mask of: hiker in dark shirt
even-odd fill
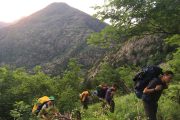
[[[142,97],[143,101],[143,103],[146,115],[148,118],[148,120],[157,120],[156,116],[158,105],[158,101],[160,97],[163,90],[163,89],[167,89],[168,85],[170,82],[173,76],[173,72],[169,71],[167,71],[163,73],[163,75],[158,78],[154,78],[148,85],[144,90],[143,93],[144,93]]]
[[[117,85],[115,83],[112,87],[108,88],[106,92],[105,99],[108,104],[110,107],[110,112],[112,112],[113,114],[115,106],[115,101],[114,103],[113,97],[117,89]]]
[[[99,98],[100,99],[105,99],[106,91],[108,90],[108,86],[105,84],[101,84],[103,85],[99,85],[96,89],[97,89],[97,95]]]

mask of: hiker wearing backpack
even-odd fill
[[[167,71],[163,73],[164,74],[156,78],[153,78],[145,88],[143,91],[143,93],[142,98],[145,111],[146,115],[147,116],[149,120],[157,120],[156,116],[158,105],[158,101],[161,95],[162,91],[168,87],[168,85],[170,82],[173,76],[173,72],[169,71]]]
[[[106,102],[107,102],[110,107],[110,112],[112,112],[113,114],[115,106],[115,101],[114,103],[113,97],[115,93],[117,88],[116,84],[113,84],[113,86],[107,89],[105,97]]]
[[[44,119],[46,118],[46,113],[45,113],[47,108],[49,108],[54,106],[54,102],[55,98],[53,96],[47,97],[49,96],[44,96],[40,98],[39,98],[34,106],[33,105],[32,113],[36,115],[37,116],[39,116]]]
[[[80,99],[83,106],[83,109],[88,109],[88,106],[90,93],[88,90],[83,91],[80,95]]]
[[[149,120],[156,120],[156,116],[158,104],[157,104],[163,90],[164,89],[166,89],[173,76],[173,72],[171,71],[167,71],[163,73],[161,68],[157,66],[150,66],[143,68],[140,72],[136,74],[133,80],[135,82],[134,87],[135,93],[138,98],[143,100],[144,107],[146,115],[147,116]]]
[[[96,91],[97,89],[97,95],[100,100],[103,99],[105,99],[105,96],[108,89],[108,86],[105,84],[99,84],[101,85],[97,86]]]

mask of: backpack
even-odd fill
[[[97,96],[100,98],[105,98],[106,93],[108,89],[108,87],[99,86],[96,88],[97,92]]]
[[[39,98],[34,105],[32,109],[32,113],[38,115],[38,114],[40,111],[43,105],[47,102],[51,100],[53,100],[47,96],[42,96],[44,97]]]
[[[137,73],[133,79],[134,83],[134,87],[136,96],[140,99],[141,99],[143,94],[143,90],[145,89],[151,80],[153,80],[153,78],[158,78],[159,76],[159,75],[163,74],[162,69],[160,67],[156,66],[147,66],[149,67],[142,68],[142,70],[138,73]]]
[[[80,99],[83,103],[88,96],[89,96],[89,92],[87,91],[82,92],[79,96],[80,96]]]

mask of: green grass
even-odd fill
[[[142,102],[141,100],[136,98],[136,97],[132,92],[131,94],[123,96],[117,97],[116,96],[114,100],[115,102],[115,111],[114,113],[110,113],[107,109],[107,111],[103,111],[101,105],[103,103],[97,103],[90,105],[88,110],[81,110],[82,114],[82,120],[146,120],[146,119]],[[159,101],[159,106],[157,115],[158,119],[159,120],[171,120],[180,119],[180,115],[178,114],[180,110],[180,108],[177,102],[175,102],[163,95]]]
[[[119,97],[115,97],[114,101],[115,101],[116,106],[115,107],[115,111],[114,113],[110,113],[108,110],[104,111],[103,110],[101,106],[102,103],[98,103],[91,105],[90,105],[88,110],[82,110],[82,116],[83,120],[134,120],[138,118],[142,120],[144,117],[142,105],[141,101],[136,98],[137,97],[133,95],[135,94],[130,94],[125,96]]]

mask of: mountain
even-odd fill
[[[18,67],[23,67],[32,68],[37,65],[40,65],[44,67],[45,72],[55,72],[59,69],[63,70],[67,63],[70,58],[77,58],[80,63],[87,67],[92,66],[95,61],[105,53],[105,50],[88,46],[86,43],[86,38],[93,32],[97,32],[104,28],[108,24],[102,23],[102,22],[83,12],[71,7],[64,3],[54,3],[41,10],[19,21],[15,24],[2,29],[0,29],[0,65],[8,64],[17,66]]]

